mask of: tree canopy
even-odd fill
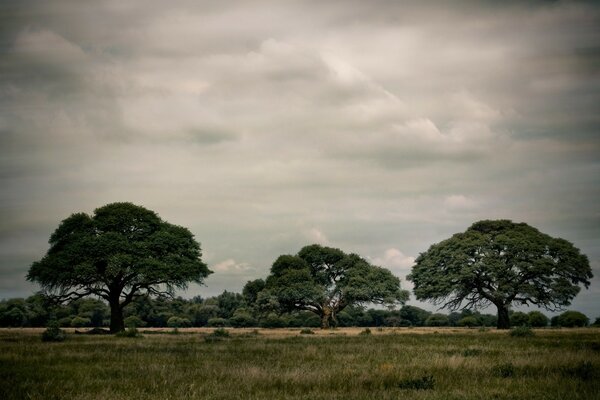
[[[50,248],[41,260],[33,263],[27,276],[28,280],[39,283],[47,295],[61,301],[68,301],[91,295],[105,299],[111,307],[111,332],[123,330],[123,308],[139,296],[151,295],[160,296],[173,296],[175,289],[185,289],[189,282],[201,283],[211,272],[201,260],[201,247],[188,229],[165,222],[154,212],[130,203],[111,203],[95,210],[94,214],[76,213],[62,221],[49,240]]]
[[[371,303],[388,305],[403,304],[408,298],[408,292],[401,289],[400,280],[387,269],[372,265],[356,254],[346,254],[338,249],[314,244],[303,248],[297,255],[282,255],[273,263],[270,274],[266,280],[265,289],[257,296],[259,300],[274,296],[283,311],[306,310],[317,314],[321,319],[321,328],[328,328],[331,321],[335,322],[337,313],[349,305]]]
[[[580,290],[579,285],[589,286],[592,273],[587,257],[566,240],[549,236],[524,223],[514,223],[508,220],[483,220],[475,223],[463,233],[457,233],[448,239],[433,245],[418,257],[411,273],[407,278],[414,283],[414,294],[418,300],[430,300],[444,308],[455,310],[462,307],[483,307],[493,304],[498,308],[498,328],[508,328],[510,324],[508,310],[511,304],[532,304],[554,312],[568,305]]]

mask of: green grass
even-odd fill
[[[135,338],[108,336],[69,335],[66,341],[57,343],[42,342],[40,332],[0,330],[0,399],[207,399],[536,399],[600,399],[600,330],[591,328],[579,330],[544,330],[529,338],[512,337],[508,334],[465,330],[457,333],[443,332],[363,335],[346,335],[342,329],[329,336],[307,335],[280,338],[234,333],[218,341],[205,341],[205,334],[183,332],[178,335],[156,334]]]

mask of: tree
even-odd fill
[[[586,327],[589,323],[589,318],[584,314],[580,312],[576,311],[566,311],[561,314],[557,316],[556,324],[553,326],[568,327]]]
[[[201,248],[188,229],[165,222],[154,212],[130,203],[112,203],[95,210],[94,214],[76,213],[62,221],[49,239],[50,249],[42,259],[32,264],[26,279],[39,283],[47,295],[59,301],[70,301],[87,296],[97,296],[106,300],[109,304],[111,313],[110,327],[111,333],[124,330],[123,308],[138,297],[147,295],[173,297],[175,289],[184,289],[190,281],[201,283],[211,272],[201,260]]]
[[[530,327],[546,327],[548,324],[548,317],[539,311],[532,311],[528,313],[529,323]]]
[[[345,254],[342,250],[316,245],[305,246],[297,255],[282,255],[273,264],[264,289],[259,298],[275,297],[282,311],[304,310],[313,312],[319,316],[322,328],[329,328],[330,324],[337,321],[336,315],[349,305],[371,303],[390,305],[402,304],[408,299],[408,293],[400,288],[400,280],[387,269],[372,265],[356,254]]]
[[[559,310],[568,305],[580,290],[579,284],[589,287],[592,272],[587,257],[566,240],[549,236],[524,223],[514,223],[508,220],[485,220],[473,224],[466,232],[455,234],[450,238],[432,246],[418,257],[408,279],[415,283],[414,292],[418,300],[431,300],[442,308],[456,309],[466,307],[495,305],[498,310],[497,328],[509,329],[509,307],[512,303],[523,304],[533,304],[551,311]]]
[[[427,326],[433,326],[431,327],[440,326],[447,326],[451,323],[450,322],[447,315],[438,313],[433,313],[435,314],[432,314],[426,319],[425,324]]]

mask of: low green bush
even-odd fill
[[[117,333],[116,336],[119,337],[134,338],[138,338],[143,337],[141,333],[134,327],[132,327]]]
[[[300,331],[300,334],[314,334],[314,331],[313,330],[308,328],[305,328]]]
[[[515,372],[515,369],[512,363],[508,362],[510,363],[505,363],[496,365],[492,370],[493,370],[494,375],[504,378],[508,378],[514,376]]]
[[[371,335],[372,333],[370,329],[368,328],[365,329],[358,334],[360,335]]]
[[[509,333],[511,337],[531,337],[535,335],[533,331],[529,327],[525,326],[521,326],[516,328],[511,329]]]
[[[59,328],[59,324],[57,321],[53,321],[48,324],[47,328],[42,334],[42,341],[47,342],[63,342],[66,338],[66,332]]]

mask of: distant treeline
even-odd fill
[[[126,327],[146,327],[261,327],[266,328],[289,327],[319,327],[321,320],[314,314],[307,311],[288,313],[260,310],[241,294],[225,291],[221,295],[204,299],[198,296],[191,299],[176,298],[172,299],[154,299],[142,296],[124,309]],[[110,309],[103,301],[88,298],[75,301],[67,305],[52,304],[42,295],[36,294],[25,299],[19,298],[0,301],[0,327],[44,327],[50,321],[56,320],[63,327],[101,327],[110,325]],[[337,323],[339,327],[384,327],[459,326],[473,327],[480,326],[490,327],[496,325],[498,316],[465,310],[448,314],[432,313],[418,307],[406,305],[398,310],[368,309],[361,307],[347,307],[337,315]],[[567,311],[551,318],[538,311],[525,312],[516,311],[511,313],[510,320],[512,326],[529,326],[536,327],[555,326],[567,327],[588,326],[590,321],[586,315],[576,311]],[[600,318],[597,318],[592,326],[600,326]]]

